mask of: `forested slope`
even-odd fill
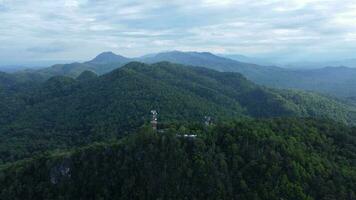
[[[109,52],[104,52],[98,55],[93,59],[89,61],[81,63],[77,62],[68,64],[59,64],[46,68],[38,70],[26,70],[14,73],[18,78],[29,80],[34,79],[41,80],[45,80],[54,76],[66,76],[74,78],[78,76],[85,71],[92,71],[100,75],[104,74],[121,67],[132,61],[138,61],[150,64],[165,61],[186,65],[204,67],[223,72],[237,72],[243,74],[247,79],[259,84],[269,87],[287,89],[298,89],[312,91],[337,97],[341,99],[351,99],[355,97],[356,91],[356,69],[345,67],[335,67],[319,66],[320,69],[287,69],[274,66],[263,66],[239,61],[215,55],[208,52],[192,52],[170,51],[153,54],[136,58],[129,58]]]
[[[62,149],[117,137],[127,133],[147,122],[150,118],[150,110],[158,110],[160,122],[201,122],[205,116],[211,116],[217,121],[241,118],[264,118],[290,116],[324,118],[329,118],[342,122],[352,124],[354,113],[351,107],[320,96],[289,91],[285,92],[267,89],[254,84],[238,73],[222,72],[196,67],[188,67],[164,62],[151,65],[134,62],[110,73],[97,77],[90,72],[89,79],[77,80],[67,77],[54,77],[33,89],[8,95],[8,100],[4,101],[0,110],[0,159],[4,162],[13,161],[30,156],[34,153],[58,148]]]
[[[162,133],[155,133],[149,128],[145,128],[119,141],[106,144],[97,144],[84,148],[40,156],[32,159],[1,167],[0,172],[0,198],[4,200],[25,199],[210,199],[264,199],[268,200],[279,199],[300,200],[325,199],[352,200],[356,198],[356,134],[355,129],[331,121],[287,119],[277,119],[273,120],[245,120],[206,127],[191,124],[171,126]],[[198,135],[194,140],[176,136],[189,133]]]

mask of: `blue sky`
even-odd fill
[[[259,56],[284,57],[292,59],[332,59],[355,58],[356,42],[356,0],[225,0],[119,0],[0,0],[0,64],[13,63],[23,63],[36,60],[86,60],[103,51],[110,51],[127,56],[137,56],[149,53],[171,50],[196,51],[209,51],[214,53],[237,54],[242,54],[250,56]]]

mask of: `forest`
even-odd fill
[[[0,0],[0,200],[356,200],[356,0],[155,0]]]
[[[98,141],[105,141],[112,138],[119,138],[133,131],[149,120],[151,110],[158,110],[160,121],[165,123],[172,122],[201,122],[205,116],[211,116],[217,121],[221,121],[244,118],[297,117],[311,117],[334,120],[351,125],[356,122],[356,109],[352,106],[330,98],[312,93],[290,90],[279,90],[266,88],[255,84],[245,78],[241,74],[229,72],[219,72],[205,68],[191,67],[164,62],[149,65],[144,63],[132,62],[121,68],[100,76],[90,71],[85,71],[75,79],[69,77],[55,76],[44,82],[37,81],[29,82],[12,78],[3,78],[3,88],[0,92],[0,124],[0,163],[11,162],[53,149],[64,149],[88,144]]]
[[[30,81],[6,74],[1,75],[0,107],[0,199],[214,199],[340,199],[355,200],[356,176],[356,147],[355,108],[351,105],[326,96],[303,91],[272,89],[257,85],[237,73],[216,71],[204,68],[186,66],[164,62],[149,65],[137,62],[132,62],[107,74],[99,75],[91,71],[85,71],[76,78],[55,76],[43,81]],[[151,110],[158,110],[158,131],[154,131],[150,126]],[[204,124],[204,116],[211,117],[212,123]]]
[[[49,153],[29,159],[2,166],[0,173],[0,198],[5,200],[22,199],[257,199],[269,199],[310,200],[315,199],[332,200],[351,200],[356,198],[356,130],[339,123],[323,120],[287,118],[289,119],[259,120],[239,120],[226,123],[216,123],[207,127],[201,124],[176,124],[166,127],[159,132],[154,132],[149,125],[142,126],[136,133],[114,141],[92,144],[86,147]],[[197,134],[196,138],[179,137],[185,134]]]

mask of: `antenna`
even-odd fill
[[[212,120],[210,116],[204,116],[204,123],[206,126],[210,126],[212,124]]]
[[[157,131],[158,117],[158,112],[155,110],[151,110],[152,117],[151,121],[152,129],[156,131]]]

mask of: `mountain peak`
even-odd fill
[[[101,53],[94,58],[93,60],[89,61],[89,63],[101,64],[114,63],[118,62],[121,63],[125,62],[129,62],[130,59],[120,55],[118,55],[110,51],[106,52]]]
[[[116,54],[111,51],[105,51],[107,52],[103,52],[98,55],[99,56],[117,56],[117,54]]]

